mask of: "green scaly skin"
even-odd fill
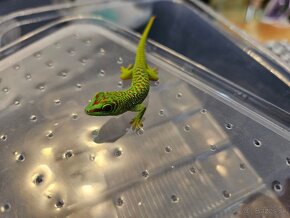
[[[136,56],[134,65],[130,65],[126,68],[122,66],[121,69],[121,74],[120,78],[124,80],[132,79],[131,87],[127,90],[107,92],[100,92],[95,95],[85,109],[85,111],[88,115],[97,116],[105,116],[118,115],[128,111],[133,111],[138,113],[131,122],[133,130],[138,130],[143,126],[142,122],[142,118],[146,110],[146,108],[143,103],[149,92],[150,86],[149,79],[154,81],[158,80],[157,70],[152,68],[147,65],[145,55],[145,46],[148,34],[155,18],[156,17],[151,17],[142,35],[137,48]]]

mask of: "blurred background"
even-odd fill
[[[246,32],[257,40],[268,44],[267,45],[271,50],[275,42],[281,42],[286,45],[286,41],[290,39],[289,16],[290,0],[233,0],[199,0],[206,4],[238,27]],[[83,3],[87,1],[75,0],[0,0],[0,16],[3,16],[9,13],[25,9],[49,5],[65,3],[76,3],[78,2]],[[274,53],[279,53],[280,49],[274,49]]]
[[[240,28],[244,30],[252,36],[257,39],[264,42],[271,40],[290,40],[289,16],[290,0],[216,0],[199,0],[208,5],[227,19],[232,22]],[[0,16],[6,15],[6,14],[23,9],[55,4],[73,2],[86,2],[79,0],[9,0],[0,0]]]
[[[289,40],[290,36],[289,21],[289,6],[290,0],[237,0],[233,1],[227,0],[204,0],[204,2],[208,4],[215,10],[221,14],[226,18],[248,33],[256,39],[264,42],[271,40]]]
[[[290,61],[290,55],[283,55],[281,54],[284,47],[290,46],[286,43],[290,39],[289,16],[290,0],[212,0],[199,0],[206,4],[220,14],[239,28],[244,31],[255,39],[266,44],[266,46],[285,61]],[[81,0],[7,0],[0,0],[0,16],[3,16],[15,11],[49,5],[65,3],[81,3],[88,2],[88,0],[83,1]]]

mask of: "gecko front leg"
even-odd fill
[[[134,130],[138,130],[142,128],[143,126],[142,122],[142,118],[146,110],[146,108],[142,103],[135,106],[135,107],[131,109],[131,111],[138,112],[138,114],[134,117],[130,123],[131,123],[133,131]]]
[[[120,78],[123,80],[131,79],[132,78],[133,66],[131,63],[126,69],[124,66],[121,66],[120,70],[121,72]]]

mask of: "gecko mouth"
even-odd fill
[[[101,109],[93,109],[91,110],[86,110],[86,114],[87,112],[88,114],[102,111]]]

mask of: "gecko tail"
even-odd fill
[[[138,45],[137,54],[138,52],[141,53],[139,52],[143,53],[144,51],[145,44],[149,33],[153,23],[156,18],[156,16],[151,16],[144,30],[139,43]]]
[[[145,67],[146,62],[145,53],[145,46],[147,38],[148,35],[152,25],[155,19],[155,16],[152,16],[149,20],[144,30],[139,42],[137,49],[136,55],[135,62],[134,66]]]

